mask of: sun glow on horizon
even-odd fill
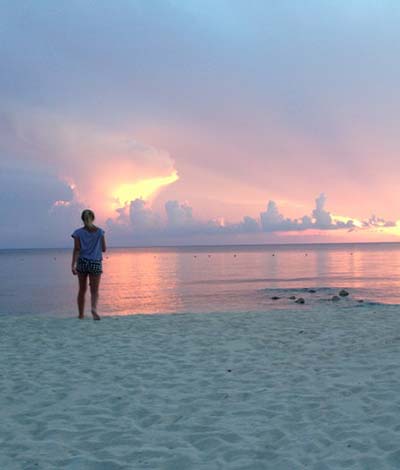
[[[384,221],[369,226],[367,225],[369,221],[364,222],[360,219],[355,219],[355,218],[332,215],[333,220],[345,223],[350,220],[353,222],[355,229],[355,233],[359,234],[364,233],[364,237],[365,237],[371,241],[375,241],[377,236],[385,237],[387,242],[388,237],[400,237],[400,220],[393,221],[394,225],[385,225]],[[342,232],[342,236],[346,236],[347,232]],[[395,239],[392,240],[396,241]]]
[[[112,194],[114,201],[114,205],[121,207],[136,199],[148,200],[153,196],[163,187],[173,183],[179,179],[176,169],[169,176],[152,178],[140,180],[130,184],[125,183],[118,186],[116,190]]]
[[[338,215],[333,215],[332,213],[332,219],[337,222],[341,222],[346,223],[350,221],[352,221],[355,227],[360,228],[364,227],[363,226],[363,224],[361,220],[349,217],[342,216]]]

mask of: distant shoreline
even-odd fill
[[[306,247],[311,248],[324,247],[343,247],[366,246],[400,246],[400,241],[398,242],[336,242],[304,243],[256,244],[214,244],[192,245],[135,245],[127,246],[123,245],[119,246],[114,246],[110,245],[108,249],[115,250],[127,249],[148,250],[154,249],[159,250],[186,250],[191,251],[197,249],[207,249],[211,250],[228,249],[234,249],[232,248],[253,250],[260,249],[285,248],[295,248]],[[0,248],[0,252],[27,251],[71,250],[71,247],[26,247],[22,248],[14,247],[8,248]]]

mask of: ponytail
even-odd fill
[[[86,209],[82,212],[81,217],[81,218],[84,224],[85,228],[90,229],[92,229],[94,226],[93,222],[95,219],[95,215],[93,211],[89,209]]]

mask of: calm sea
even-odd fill
[[[149,248],[121,248],[109,249],[104,260],[104,272],[101,283],[100,313],[113,315],[143,313],[263,311],[270,309],[286,308],[294,303],[290,296],[303,297],[306,302],[304,309],[327,302],[343,288],[351,292],[349,297],[339,301],[348,305],[357,301],[400,304],[400,244],[326,244],[322,245],[288,245],[201,247]],[[71,250],[50,250],[0,250],[0,314],[26,314],[75,315],[77,279],[70,272]]]

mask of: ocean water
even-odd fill
[[[282,245],[154,248],[119,248],[109,249],[104,258],[104,272],[101,282],[99,313],[106,315],[199,312],[252,312],[284,308],[293,305],[292,296],[305,298],[305,304],[295,308],[314,308],[332,301],[331,297],[343,289],[349,290],[350,296],[340,299],[340,306],[362,306],[377,303],[400,304],[400,244],[323,244],[317,245]],[[0,250],[0,314],[38,314],[66,316],[76,314],[77,278],[70,273],[71,249],[48,250]],[[89,312],[89,296],[86,307]]]

